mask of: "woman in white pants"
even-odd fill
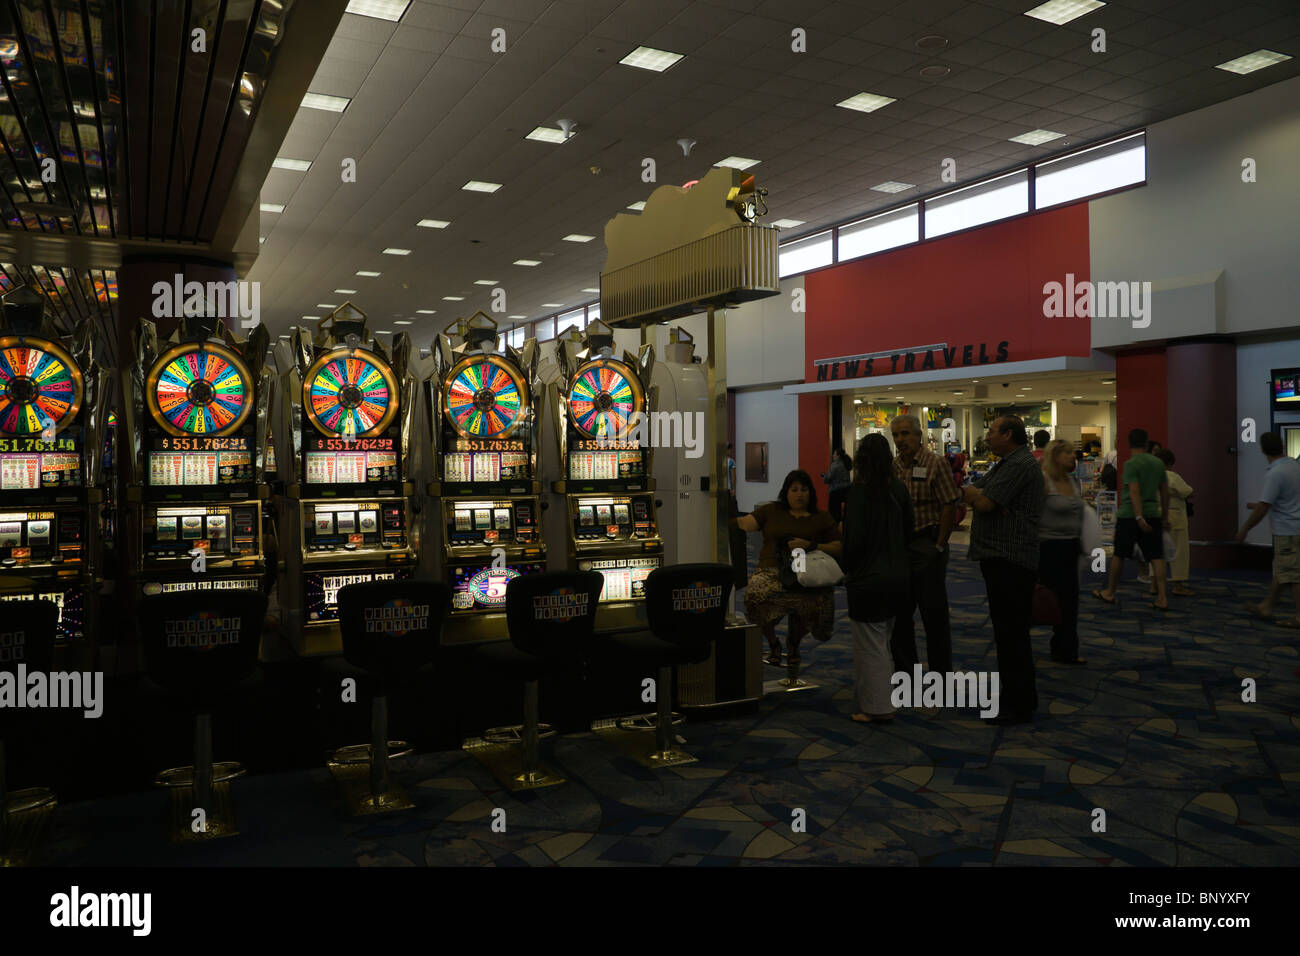
[[[846,500],[843,527],[843,563],[854,652],[856,710],[851,719],[866,723],[889,723],[894,719],[891,695],[892,654],[890,644],[893,620],[907,599],[909,584],[909,565],[906,549],[913,518],[911,497],[906,487],[893,475],[892,456],[888,442],[881,434],[870,434],[859,444],[854,461],[854,480]]]
[[[1176,460],[1173,451],[1163,447],[1156,455],[1165,464],[1169,493],[1169,530],[1174,546],[1174,553],[1170,557],[1169,579],[1171,594],[1189,596],[1196,594],[1188,586],[1190,559],[1189,530],[1187,508],[1194,489],[1172,468]]]

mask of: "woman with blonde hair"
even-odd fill
[[[1055,593],[1060,610],[1060,620],[1054,627],[1051,643],[1051,659],[1061,663],[1080,665],[1087,663],[1078,656],[1079,644],[1077,623],[1079,590],[1079,562],[1084,505],[1072,473],[1077,464],[1072,443],[1058,439],[1048,444],[1042,459],[1046,496],[1039,526],[1039,583]]]

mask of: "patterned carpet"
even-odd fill
[[[1300,865],[1300,689],[1296,632],[1246,618],[1241,605],[1262,595],[1265,575],[1252,572],[1196,573],[1196,598],[1173,598],[1175,611],[1157,618],[1130,572],[1115,608],[1085,596],[1080,617],[1084,668],[1047,661],[1048,629],[1035,628],[1040,714],[1034,724],[997,729],[968,711],[904,710],[888,728],[850,722],[852,661],[843,611],[833,640],[804,650],[805,677],[821,686],[815,691],[766,697],[755,713],[682,726],[695,765],[658,772],[645,770],[590,732],[557,738],[549,759],[570,781],[564,786],[512,796],[476,759],[460,751],[425,754],[395,765],[417,808],[368,821],[350,819],[326,770],[252,776],[234,782],[242,835],[201,847],[173,848],[164,841],[165,795],[143,792],[60,807],[37,862],[55,865],[662,865],[1264,865]],[[996,664],[978,570],[955,545],[949,575],[956,666],[992,670]],[[1242,679],[1256,681],[1258,703],[1242,703]],[[505,810],[505,832],[493,832],[492,814]],[[1094,830],[1097,809],[1105,811],[1105,832]]]

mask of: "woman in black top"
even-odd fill
[[[857,708],[851,719],[860,722],[887,723],[893,720],[893,708],[890,698],[893,663],[890,640],[894,618],[906,603],[909,586],[908,542],[914,522],[912,500],[907,487],[894,476],[889,444],[881,434],[867,435],[856,449],[854,481],[847,497],[843,527],[843,563],[855,662],[855,696]]]

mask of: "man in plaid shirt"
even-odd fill
[[[1039,558],[1038,527],[1046,496],[1042,469],[1029,450],[1029,440],[1022,419],[1004,415],[993,422],[987,436],[988,446],[1000,460],[979,482],[962,490],[966,503],[974,512],[968,557],[979,561],[987,589],[990,618],[994,629],[1001,689],[998,716],[989,722],[1000,724],[1028,723],[1038,706],[1030,632],[1033,596]]]
[[[945,578],[948,556],[948,540],[955,522],[955,506],[960,497],[950,467],[946,461],[924,447],[921,426],[916,415],[899,415],[891,421],[891,430],[897,453],[893,463],[894,475],[909,489],[913,502],[915,525],[909,549],[912,567],[910,598],[895,618],[891,642],[895,671],[910,672],[918,659],[915,639],[914,610],[919,603],[927,643],[928,670],[944,673],[952,671],[950,620]]]

